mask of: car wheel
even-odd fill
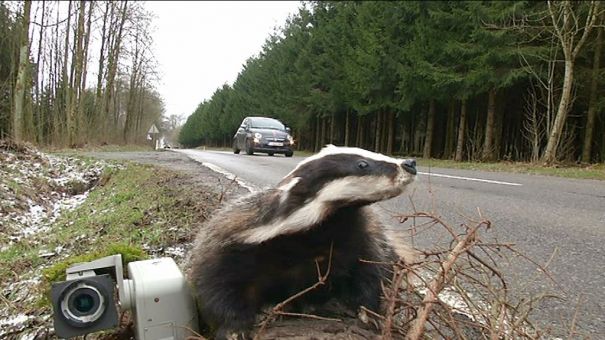
[[[250,144],[250,142],[251,141],[247,140],[245,146],[245,150],[247,155],[252,155],[254,154],[254,150],[252,148]]]
[[[287,152],[286,154],[285,152],[285,157],[292,157],[293,156],[293,152]]]
[[[240,150],[241,149],[237,148],[237,143],[235,140],[233,143],[233,153],[235,154],[239,154],[240,152]]]
[[[267,154],[270,156],[273,156],[274,154],[275,153],[271,152]]]

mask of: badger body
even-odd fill
[[[331,261],[327,284],[306,294],[293,302],[293,306],[301,308],[319,306],[333,298],[353,310],[361,306],[377,311],[380,305],[381,283],[386,274],[384,267],[359,260],[382,262],[394,261],[400,258],[410,262],[414,252],[394,233],[384,228],[373,215],[368,204],[398,196],[415,177],[415,161],[399,160],[360,149],[328,146],[319,153],[303,161],[274,188],[251,194],[224,206],[199,230],[191,260],[191,278],[203,318],[217,330],[216,337],[223,338],[232,333],[244,333],[252,327],[258,313],[265,307],[280,302],[317,282],[318,278],[317,265],[325,272]]]

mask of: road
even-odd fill
[[[544,277],[537,274],[537,267],[522,259],[514,258],[502,265],[511,277],[513,286],[525,293],[535,293],[553,290],[565,300],[550,300],[538,307],[535,316],[542,327],[551,328],[556,335],[567,335],[577,309],[577,327],[580,332],[596,339],[605,337],[605,182],[593,180],[579,180],[533,175],[433,168],[428,168],[419,163],[417,180],[404,196],[377,204],[386,222],[395,225],[399,222],[392,218],[392,212],[404,213],[413,211],[412,201],[417,210],[438,212],[445,220],[453,224],[468,222],[466,216],[477,216],[477,208],[492,221],[493,228],[481,237],[485,240],[496,239],[501,242],[511,242],[524,254],[542,264],[548,263],[548,270],[558,285],[553,285]],[[237,179],[240,183],[252,189],[273,186],[304,158],[295,156],[289,159],[281,156],[270,157],[263,154],[249,156],[217,151],[178,150],[191,158]],[[429,248],[437,241],[428,232],[417,236],[414,241],[417,248]]]

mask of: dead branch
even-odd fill
[[[438,302],[438,295],[447,281],[455,262],[459,256],[471,247],[475,240],[476,233],[483,224],[481,223],[472,228],[466,237],[460,239],[451,232],[451,228],[446,226],[446,229],[455,236],[458,242],[454,248],[448,256],[448,260],[441,265],[442,268],[440,273],[429,284],[425,298],[423,300],[423,305],[420,309],[418,316],[412,323],[410,330],[405,339],[415,340],[419,339],[424,332],[425,325],[434,303]]]

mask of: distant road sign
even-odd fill
[[[152,125],[148,131],[148,134],[155,134],[159,133],[159,131],[155,125],[156,124],[152,124]]]

